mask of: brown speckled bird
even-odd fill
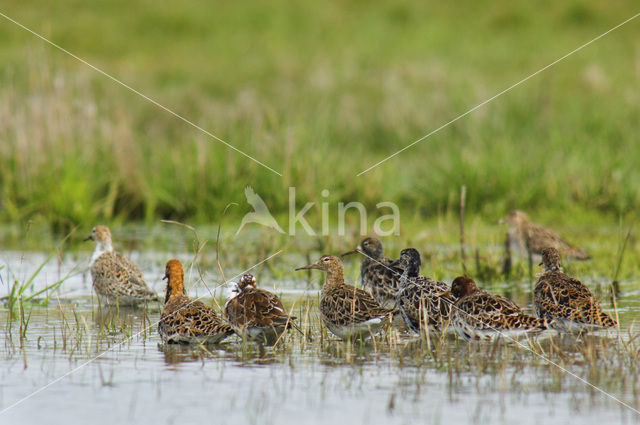
[[[576,331],[586,330],[590,328],[603,328],[616,326],[617,322],[608,315],[601,309],[597,300],[590,290],[580,281],[569,276],[562,272],[559,250],[552,248],[547,248],[542,251],[542,264],[546,270],[539,275],[534,290],[534,307],[537,315],[549,321],[551,326],[559,330]]]
[[[101,302],[106,304],[135,305],[145,302],[158,300],[157,294],[148,287],[138,266],[122,255],[113,250],[111,234],[107,226],[99,225],[92,229],[92,234],[84,240],[92,240],[96,242],[96,247],[91,259],[90,265],[93,287]]]
[[[547,328],[545,321],[528,315],[522,312],[519,306],[507,298],[479,289],[472,279],[460,276],[453,280],[451,292],[457,300],[452,309],[452,322],[455,329],[461,337],[467,340],[478,339],[492,339],[500,335],[514,336],[521,333],[538,332]]]
[[[167,282],[165,302],[158,328],[159,333],[164,341],[171,343],[208,343],[213,344],[218,343],[228,336],[234,333],[233,328],[222,321],[213,308],[199,301],[190,299],[185,293],[184,286],[184,274],[182,264],[177,259],[167,261],[165,275]]]
[[[419,252],[415,249],[409,248],[402,251],[399,259],[393,266],[403,271],[400,281],[400,288],[397,295],[397,306],[406,324],[413,332],[421,333],[425,330],[439,333],[447,329],[450,321],[450,313],[455,300],[451,293],[447,284],[443,282],[438,282],[430,278],[419,275],[421,263]]]
[[[399,288],[399,280],[402,272],[389,266],[395,261],[384,256],[384,251],[382,243],[379,239],[371,237],[366,237],[356,249],[347,252],[341,255],[343,256],[358,252],[362,254],[363,258],[361,263],[360,276],[361,283],[366,290],[370,292],[375,300],[382,306],[392,310],[395,306],[397,293]]]
[[[529,250],[534,261],[539,261],[543,248],[552,247],[557,249],[567,257],[579,260],[587,260],[591,257],[582,249],[573,245],[562,238],[555,232],[548,228],[530,221],[525,213],[519,210],[514,210],[509,212],[505,220],[509,225],[509,231],[508,235],[511,243],[512,249],[516,250],[522,257],[527,257]]]
[[[380,306],[369,292],[344,283],[344,274],[342,262],[336,256],[324,255],[316,263],[296,269],[301,270],[315,269],[324,271],[327,275],[321,291],[319,310],[323,322],[330,331],[342,339],[348,339],[352,337],[367,337],[381,329],[385,324],[390,322],[391,311]]]
[[[273,293],[256,287],[256,278],[250,274],[244,274],[237,285],[237,294],[228,300],[225,305],[224,312],[225,319],[232,325],[237,334],[245,336],[249,339],[268,344],[274,344],[285,330],[291,327],[296,318],[288,315],[280,299]]]

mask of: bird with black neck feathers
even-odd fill
[[[408,248],[401,251],[400,259],[391,265],[402,271],[396,301],[396,305],[409,329],[417,333],[421,333],[425,331],[441,332],[447,329],[450,323],[451,309],[455,301],[446,283],[436,281],[420,274],[421,261],[419,252],[413,248]]]
[[[366,290],[370,292],[376,301],[382,306],[389,309],[393,309],[395,307],[397,292],[399,288],[399,280],[401,272],[390,265],[395,261],[384,256],[384,250],[382,242],[378,239],[373,237],[367,237],[360,243],[356,249],[346,252],[342,256],[359,253],[363,256],[360,271],[360,277],[361,283]]]

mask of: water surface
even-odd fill
[[[220,346],[204,348],[162,345],[155,325],[159,317],[159,308],[100,310],[91,294],[90,278],[86,270],[86,253],[70,253],[49,261],[35,279],[26,296],[71,273],[46,304],[28,304],[23,307],[27,323],[24,338],[20,338],[20,312],[15,310],[12,320],[6,301],[0,312],[4,343],[0,355],[0,410],[0,423],[127,423],[298,424],[350,423],[354,424],[495,423],[513,424],[583,423],[588,424],[640,422],[639,414],[567,373],[573,373],[634,408],[639,408],[638,354],[632,322],[640,316],[636,285],[623,282],[618,308],[625,335],[620,339],[595,336],[579,338],[551,336],[532,343],[525,341],[525,348],[506,342],[469,344],[450,336],[438,342],[395,333],[361,345],[347,345],[322,333],[317,314],[317,285],[308,283],[304,274],[285,273],[290,279],[278,279],[263,269],[265,287],[276,287],[313,340],[292,331],[277,348],[261,347],[232,339]],[[45,254],[4,251],[0,257],[10,270],[2,270],[1,297],[10,292],[11,276],[28,277],[46,258]],[[152,288],[162,293],[161,268],[168,253],[133,254],[133,258],[140,263]],[[191,287],[191,296],[224,295],[211,271],[208,288]],[[528,305],[529,291],[526,283],[513,292],[520,305]],[[558,366],[548,364],[542,357],[552,359]],[[513,285],[505,281],[505,293]],[[180,257],[187,262],[191,255],[185,254]]]

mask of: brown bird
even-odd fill
[[[237,294],[226,302],[224,309],[224,316],[233,327],[237,334],[245,336],[249,339],[269,344],[274,344],[285,330],[291,327],[296,318],[288,315],[280,299],[273,293],[256,287],[256,278],[250,274],[244,274],[237,285]]]
[[[517,335],[521,333],[538,332],[547,328],[545,321],[528,315],[522,312],[519,306],[507,298],[479,289],[472,279],[460,276],[454,279],[451,288],[451,293],[457,300],[454,305],[451,313],[453,326],[461,337],[467,340],[478,339],[492,339],[501,335]]]
[[[213,308],[197,300],[192,300],[185,294],[184,283],[184,274],[182,265],[179,260],[172,259],[167,262],[164,279],[167,279],[165,302],[158,328],[159,333],[164,341],[171,343],[206,343],[215,344],[220,342],[228,336],[234,333],[233,328],[222,321]]]
[[[511,210],[503,221],[509,224],[509,229],[508,236],[510,240],[512,249],[516,250],[522,257],[526,257],[530,252],[535,261],[539,261],[543,249],[549,247],[555,248],[561,252],[567,257],[579,260],[587,260],[591,258],[586,251],[568,242],[562,238],[555,232],[548,228],[530,221],[525,213],[519,210]]]
[[[399,280],[402,272],[389,266],[395,261],[384,256],[384,251],[382,243],[379,239],[371,237],[366,237],[357,248],[341,255],[344,256],[354,253],[361,253],[363,256],[360,271],[360,277],[361,283],[366,290],[370,292],[375,300],[384,308],[393,309],[396,303],[396,298],[399,287]]]
[[[403,271],[400,281],[400,288],[397,295],[397,306],[405,323],[413,332],[420,333],[426,330],[439,333],[446,329],[449,325],[451,309],[455,301],[446,283],[440,282],[419,274],[421,265],[420,254],[416,249],[409,248],[402,250],[399,260],[393,266]]]
[[[96,241],[96,247],[90,262],[90,270],[94,289],[100,301],[108,305],[114,304],[134,306],[141,303],[158,300],[157,294],[148,287],[138,266],[119,253],[113,250],[111,233],[108,227],[103,225],[98,225],[93,228],[90,236],[84,239]]]
[[[296,269],[301,270],[315,269],[324,271],[327,275],[321,291],[319,310],[323,322],[330,331],[341,339],[349,339],[353,337],[366,337],[375,333],[391,320],[392,311],[381,307],[369,293],[344,282],[344,274],[342,262],[336,256],[324,255],[316,263]]]
[[[575,331],[587,330],[591,328],[603,328],[617,326],[617,322],[603,311],[594,295],[582,282],[563,273],[561,265],[560,254],[556,248],[547,248],[542,251],[542,261],[545,271],[539,275],[534,290],[534,306],[537,316],[549,320],[551,326],[560,330]]]

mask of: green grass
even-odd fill
[[[38,220],[62,229],[104,221],[178,219],[201,223],[218,220],[227,203],[240,203],[228,211],[230,221],[248,212],[242,189],[251,184],[278,216],[287,214],[288,186],[297,186],[298,204],[319,200],[322,189],[329,189],[328,203],[361,201],[372,210],[379,201],[396,201],[405,217],[434,217],[456,209],[460,185],[468,186],[468,210],[495,219],[516,206],[556,218],[568,212],[575,217],[633,218],[640,203],[640,142],[640,100],[637,39],[640,34],[640,22],[633,21],[360,178],[357,173],[638,12],[635,2],[623,1],[605,6],[596,1],[534,4],[522,1],[440,3],[335,1],[319,6],[313,2],[225,2],[215,5],[203,0],[178,5],[144,1],[132,5],[124,1],[6,2],[1,11],[146,94],[282,173],[281,178],[215,141],[7,21],[0,19],[0,221],[17,223]]]

